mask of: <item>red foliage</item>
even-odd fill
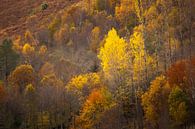
[[[168,80],[170,84],[170,86],[174,86],[176,85],[178,86],[188,93],[193,94],[192,92],[195,92],[195,91],[192,90],[195,88],[193,88],[195,84],[195,57],[190,60],[181,60],[172,65],[168,70],[167,73]]]

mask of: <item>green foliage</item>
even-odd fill
[[[169,104],[169,112],[173,120],[175,125],[179,125],[183,124],[186,120],[188,115],[188,98],[186,94],[182,89],[177,86],[174,88],[173,88],[169,96],[168,102]]]
[[[41,5],[41,9],[42,11],[47,9],[48,8],[48,4],[46,3],[42,3]]]
[[[19,58],[19,56],[12,48],[13,45],[11,40],[9,39],[5,39],[0,47],[0,68],[2,71],[3,76],[0,76],[0,79],[4,79],[4,76],[7,80],[7,78],[10,73],[16,66],[18,62]]]

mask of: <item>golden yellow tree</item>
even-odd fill
[[[140,25],[136,27],[135,26],[133,34],[130,36],[129,51],[129,57],[131,57],[131,60],[133,72],[133,76],[134,80],[141,80],[141,78],[140,77],[144,75],[143,72],[145,72],[145,76],[147,76],[149,67],[151,69],[155,68],[154,61],[152,58],[146,51],[144,39],[143,32],[143,25]]]
[[[105,78],[110,79],[110,80],[115,79],[113,80],[118,82],[117,83],[121,81],[122,75],[125,72],[127,72],[127,69],[129,65],[129,61],[127,51],[127,46],[128,46],[124,39],[119,37],[115,29],[113,27],[113,29],[109,31],[106,39],[105,42],[104,46],[100,48],[100,52],[98,56],[101,61],[101,65],[104,73]]]

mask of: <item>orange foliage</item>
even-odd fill
[[[183,60],[179,61],[174,64],[168,69],[167,74],[168,80],[171,86],[177,85],[181,88],[186,92],[190,94],[192,94],[193,90],[192,86],[195,84],[195,57],[190,60]]]
[[[172,65],[169,69],[167,73],[169,83],[172,85],[175,84],[179,86],[180,86],[185,82],[186,72],[186,61],[182,60],[180,61],[179,61]]]
[[[86,129],[91,129],[99,122],[101,118],[104,113],[105,112],[110,109],[115,105],[114,101],[113,101],[111,93],[106,89],[104,88],[100,88],[102,89],[96,89],[92,91],[83,105],[83,107],[81,111],[80,115],[77,119],[76,121],[79,127],[79,128]]]

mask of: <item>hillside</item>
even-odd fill
[[[1,0],[0,3],[0,19],[1,17],[0,24],[0,37],[7,36],[11,36],[16,34],[20,34],[24,32],[28,27],[28,21],[27,21],[29,17],[36,16],[36,19],[34,20],[41,22],[48,18],[49,15],[51,15],[55,14],[61,10],[62,10],[74,3],[80,1],[78,0],[70,0],[72,1],[66,0]],[[48,8],[44,10],[40,9],[42,8],[41,5],[44,4],[45,2],[48,6]]]

